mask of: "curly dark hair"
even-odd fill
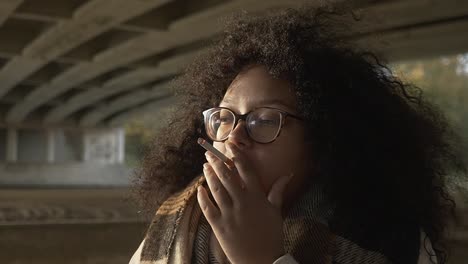
[[[301,7],[294,9],[271,10],[261,15],[243,12],[227,19],[224,29],[207,51],[185,69],[183,73],[174,81],[174,87],[180,102],[171,116],[169,124],[157,134],[153,144],[148,147],[136,180],[136,186],[144,206],[150,214],[171,194],[187,185],[192,179],[201,173],[204,160],[204,151],[197,143],[197,137],[204,136],[204,126],[201,112],[220,103],[229,85],[240,71],[251,65],[263,65],[273,77],[289,81],[295,88],[299,112],[305,119],[306,130],[312,143],[317,169],[314,176],[324,180],[328,196],[337,204],[336,214],[346,223],[359,223],[371,232],[374,227],[393,226],[397,223],[415,223],[427,233],[438,256],[439,263],[446,263],[446,227],[455,215],[455,203],[447,188],[448,175],[466,175],[467,166],[461,150],[462,140],[438,108],[426,100],[420,88],[402,81],[393,75],[390,69],[371,52],[354,46],[340,33],[347,31],[339,18],[344,12],[328,8]]]

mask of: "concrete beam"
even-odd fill
[[[139,15],[153,8],[162,5],[170,0],[135,1],[119,0],[93,0],[86,3],[75,12],[71,20],[59,23],[34,40],[31,44],[24,49],[22,57],[14,59],[4,66],[0,73],[0,98],[16,85],[32,73],[50,61],[72,49],[80,44],[109,29],[131,18]]]
[[[1,0],[0,3],[0,25],[2,25],[6,20],[15,10],[23,1],[24,0]]]
[[[75,112],[108,97],[119,93],[157,80],[169,76],[178,74],[187,63],[193,60],[198,55],[206,51],[203,49],[170,58],[159,63],[158,67],[154,68],[146,68],[134,70],[105,82],[101,87],[97,87],[79,94],[73,97],[64,104],[53,109],[45,116],[44,123],[49,124],[63,121],[66,117]]]
[[[391,2],[370,6],[363,9],[360,12],[366,15],[362,20],[356,24],[355,30],[362,32],[368,32],[380,27],[390,28],[412,23],[428,21],[435,19],[439,19],[462,14],[467,10],[468,4],[458,6],[461,8],[457,10],[453,0],[443,4],[439,3],[428,4],[426,1],[413,1],[409,2],[397,1],[395,2]],[[204,13],[195,15],[192,17],[182,20],[181,24],[176,23],[173,27],[183,27],[195,23],[202,23],[203,19],[210,18],[212,10],[209,10]],[[382,17],[387,18],[399,10],[398,19],[391,19],[383,20]],[[66,112],[58,107],[56,110],[56,114],[63,113],[62,118],[66,117]],[[88,99],[83,96],[82,101],[87,105]],[[435,8],[442,11],[440,12],[429,12]],[[400,33],[398,37],[400,41],[405,39]],[[427,12],[415,12],[422,9],[426,10]],[[414,12],[417,14],[418,15],[408,15]],[[394,57],[393,52],[390,57]],[[78,101],[75,107],[78,107]],[[216,12],[220,12],[219,8]]]
[[[77,111],[93,104],[105,98],[142,85],[146,84],[148,79],[156,79],[165,77],[165,71],[161,71],[160,69],[148,68],[146,69],[141,69],[129,72],[113,80],[117,82],[114,84],[107,82],[101,86],[95,87],[78,94],[69,99],[66,103],[53,108],[49,113],[47,113],[44,119],[44,123],[47,124],[58,123],[73,113]]]
[[[28,95],[23,102],[13,107],[7,115],[6,122],[15,123],[23,121],[26,116],[47,101],[89,80],[127,64],[181,45],[187,44],[197,40],[208,38],[219,32],[220,24],[214,22],[222,16],[238,10],[258,11],[266,8],[288,6],[292,6],[287,0],[278,0],[253,2],[246,0],[238,0],[219,5],[184,18],[171,24],[167,32],[152,32],[126,42],[118,46],[105,51],[95,57],[92,62],[79,64],[58,75],[51,81],[41,86]],[[394,1],[370,5],[356,12],[364,14],[362,22],[358,22],[352,32],[365,35],[382,30],[386,33],[390,30],[404,26],[406,30],[411,23],[423,23],[425,27],[427,23],[464,15],[468,10],[468,4],[464,3],[460,4],[457,0],[449,0],[443,4],[418,0],[414,1]],[[54,122],[62,119],[80,108],[78,100],[72,99],[73,106],[67,105],[68,113],[60,114],[48,115],[47,122]],[[295,1],[294,4],[302,4],[309,1]],[[149,76],[139,71],[136,75]],[[12,65],[17,60],[22,60],[19,58],[12,61]],[[101,93],[104,99],[106,93]],[[29,67],[36,68],[35,64]],[[21,63],[14,67],[20,67]]]
[[[169,49],[175,47],[210,37],[219,32],[221,25],[213,22],[213,16],[218,17],[237,10],[247,10],[254,11],[263,9],[274,6],[287,6],[292,4],[288,1],[284,0],[265,1],[253,2],[245,0],[241,0],[226,3],[227,4],[214,7],[203,12],[201,12],[175,23],[170,27],[168,32],[150,33],[128,41],[123,44],[105,51],[94,57],[93,62],[80,64],[73,67],[55,78],[49,83],[39,87],[28,95],[22,103],[14,106],[7,115],[6,122],[15,123],[23,121],[27,115],[38,107],[42,105],[48,100],[78,85],[99,75],[126,64]],[[301,0],[294,4],[306,2]]]
[[[356,17],[361,21],[356,21],[349,17],[347,23],[353,26],[349,34],[362,34],[376,32],[383,32],[403,27],[408,29],[415,25],[422,25],[426,23],[433,23],[449,19],[466,16],[468,13],[468,1],[451,0],[441,1],[413,0],[409,1],[403,0],[389,1],[373,4],[363,8],[359,8],[355,10]]]
[[[468,32],[468,19],[438,24],[430,26],[425,26],[415,27],[411,29],[404,29],[392,31],[384,35],[367,37],[357,40],[357,44],[376,51],[389,60],[394,61],[422,57],[435,56],[447,54],[451,52],[459,53],[468,51],[468,35],[464,34],[460,34],[460,32]]]
[[[84,62],[86,60],[81,59],[65,57],[60,57],[55,59],[55,62],[62,64],[75,64]],[[17,57],[21,57],[19,56],[21,55],[13,52],[7,52],[0,50],[0,58],[10,60]],[[2,49],[1,43],[0,45],[0,49]]]
[[[33,14],[18,12],[17,12],[13,14],[12,13],[11,17],[14,18],[26,20],[39,21],[43,22],[56,23],[64,21],[66,21],[66,19],[62,18],[46,16],[47,15]]]
[[[145,102],[159,98],[164,100],[171,96],[169,88],[169,82],[161,85],[157,85],[153,87],[149,90],[144,90],[135,92],[121,96],[107,104],[100,107],[84,115],[79,122],[79,125],[83,127],[90,127],[95,126],[106,118],[123,110],[136,106]]]
[[[0,99],[0,103],[15,104],[21,102],[21,101],[24,97],[22,92],[16,92],[16,91]],[[62,101],[54,99],[49,101],[45,104],[45,105],[49,107],[56,107],[59,105],[63,104],[63,101]]]
[[[129,120],[135,117],[141,116],[142,114],[149,113],[153,113],[158,116],[154,118],[159,120],[164,119],[164,113],[177,103],[177,97],[171,97],[165,100],[161,100],[151,101],[140,106],[135,107],[128,111],[119,114],[111,118],[106,124],[112,127],[119,127],[125,124]]]
[[[164,50],[167,45],[162,43],[161,34],[153,33],[127,42],[103,53],[95,57],[92,62],[81,63],[70,68],[50,81],[32,91],[21,103],[14,106],[9,112],[6,119],[10,123],[15,123],[23,121],[26,116],[38,107],[42,105],[47,101],[95,77],[131,62],[145,57],[148,53],[148,48],[151,47],[154,49],[159,48],[160,51]]]
[[[320,5],[320,1],[300,0],[295,1],[279,0],[262,1],[240,0],[228,2],[225,4],[196,13],[190,16],[175,22],[169,26],[169,30],[171,31],[183,33],[188,32],[194,33],[194,25],[198,25],[195,27],[204,29],[206,35],[212,35],[219,31],[221,25],[219,19],[234,12],[243,11],[243,10],[253,12],[260,11],[269,8],[298,6],[302,4],[307,4],[311,5],[315,3]],[[340,2],[344,0],[333,0],[330,2]]]
[[[60,0],[53,0],[31,1],[28,0],[22,5],[18,9],[15,13],[38,15],[51,18],[62,19],[68,19],[73,16],[74,11],[81,5],[87,1],[82,1],[70,0],[66,1]]]

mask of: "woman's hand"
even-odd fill
[[[225,146],[232,153],[232,157],[235,167],[229,168],[220,160],[211,153],[206,152],[208,163],[204,163],[204,174],[216,204],[211,201],[205,188],[199,186],[197,198],[201,208],[223,250],[231,263],[247,264],[251,263],[262,264],[270,264],[284,254],[283,235],[283,221],[281,211],[283,195],[284,190],[292,175],[286,175],[278,179],[273,185],[267,197],[262,189],[260,181],[240,149],[226,140]]]

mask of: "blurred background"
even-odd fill
[[[270,0],[266,1],[236,0],[0,0],[0,263],[103,263],[127,263],[141,241],[148,223],[130,197],[130,187],[134,169],[138,167],[145,145],[167,121],[166,114],[176,102],[168,87],[168,82],[179,74],[185,65],[205,48],[220,30],[220,18],[240,10],[255,12],[269,8],[319,3],[315,1]],[[358,45],[372,48],[388,62],[396,75],[421,87],[428,97],[441,108],[464,138],[468,138],[468,0],[382,0],[336,1],[331,2],[352,4],[357,19],[346,36]],[[459,225],[451,227],[450,237],[452,253],[451,263],[468,263],[468,185],[463,179],[455,177],[450,187],[456,199],[462,220]]]

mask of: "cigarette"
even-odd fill
[[[207,150],[214,154],[217,157],[225,163],[230,167],[234,167],[234,164],[232,160],[228,158],[222,153],[213,146],[206,141],[206,140],[202,138],[198,138],[197,143]]]

